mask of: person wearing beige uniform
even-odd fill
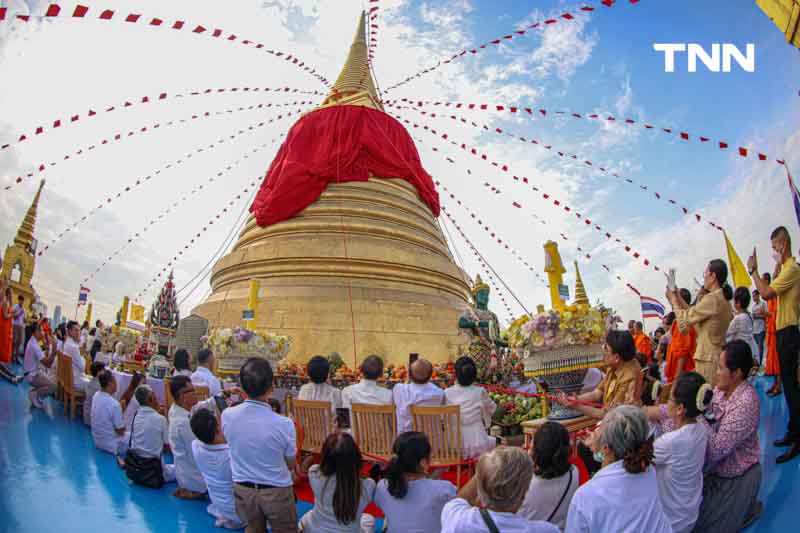
[[[708,263],[703,276],[703,285],[693,306],[689,306],[681,297],[677,290],[667,290],[666,296],[675,312],[679,327],[683,332],[694,326],[697,333],[697,345],[694,356],[697,371],[712,385],[716,385],[716,371],[717,361],[725,343],[726,332],[733,317],[733,311],[730,301],[733,295],[732,288],[727,284],[728,270],[726,263],[720,259],[714,259]]]

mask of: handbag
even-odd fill
[[[563,502],[571,486],[573,478],[573,472],[572,467],[570,467],[569,474],[569,478],[568,482],[560,499],[556,506],[549,516],[546,521],[550,522],[553,518]]]
[[[134,483],[145,487],[157,489],[162,487],[164,483],[163,469],[160,456],[156,458],[146,457],[142,457],[132,450],[132,440],[134,429],[136,415],[135,413],[131,426],[128,450],[125,457],[125,471],[128,478]]]

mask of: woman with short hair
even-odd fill
[[[477,367],[473,359],[465,356],[458,359],[455,364],[456,383],[445,390],[445,399],[447,404],[458,405],[460,410],[460,420],[462,439],[462,454],[464,458],[476,457],[496,446],[496,439],[487,435],[487,428],[491,423],[491,417],[498,406],[490,399],[486,389],[474,384],[477,378]]]
[[[706,456],[706,471],[698,520],[694,531],[700,532],[721,533],[740,530],[756,519],[762,513],[762,503],[757,499],[762,476],[758,432],[760,420],[760,404],[757,392],[747,379],[754,362],[749,345],[740,339],[726,344],[718,359],[717,382],[711,403],[714,420],[711,424],[711,429]]]
[[[327,358],[318,355],[309,359],[307,366],[307,373],[311,382],[301,385],[298,395],[298,399],[303,400],[326,401],[331,403],[332,412],[335,414],[337,409],[342,407],[341,391],[328,383],[330,375],[330,363]]]
[[[733,297],[735,314],[727,329],[725,341],[730,342],[737,339],[745,341],[749,346],[753,355],[757,354],[758,349],[753,332],[754,328],[754,321],[748,310],[751,300],[750,292],[748,288],[744,287],[738,287],[734,292],[734,297]]]
[[[572,498],[579,485],[579,474],[577,468],[571,464],[569,460],[571,449],[569,433],[563,425],[557,422],[547,421],[536,431],[530,451],[533,462],[533,475],[522,506],[517,513],[531,520],[543,520],[551,523],[563,530],[566,524],[567,512]]]
[[[456,497],[456,487],[448,481],[427,478],[427,472],[430,467],[431,446],[426,434],[419,432],[410,431],[401,434],[393,441],[392,458],[376,488],[374,500],[384,513],[388,526],[388,533],[433,533],[441,531],[441,515],[444,504]]]
[[[360,449],[350,434],[342,432],[329,435],[324,442],[321,452],[321,463],[310,467],[308,471],[309,481],[314,494],[315,505],[313,509],[304,515],[299,523],[300,530],[307,533],[325,532],[330,533],[362,533],[362,518],[365,509],[372,499],[376,484],[371,478],[361,479],[362,460]],[[374,532],[374,521],[369,519],[364,522],[371,522]]]
[[[655,470],[650,467],[654,459],[653,444],[647,417],[638,406],[622,405],[609,412],[587,442],[603,466],[594,477],[575,492],[569,508],[566,526],[566,533],[599,532],[630,533],[672,533],[672,528],[663,510]]]
[[[475,475],[460,489],[456,498],[445,505],[442,512],[442,533],[490,533],[498,531],[505,533],[558,533],[559,529],[552,524],[542,521],[531,521],[517,513],[522,505],[533,474],[533,465],[529,455],[519,448],[500,446],[482,455],[477,464]]]
[[[175,351],[173,358],[173,364],[174,366],[172,374],[173,376],[182,375],[191,378],[192,374],[191,365],[191,358],[189,352],[182,348]]]

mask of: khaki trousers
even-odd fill
[[[246,533],[266,533],[268,523],[273,533],[298,533],[298,524],[295,497],[293,487],[282,487],[258,489],[245,487],[234,483],[234,490],[236,513],[246,524]]]
[[[695,371],[701,374],[709,385],[713,388],[716,384],[717,378],[718,361],[704,361],[695,359]]]

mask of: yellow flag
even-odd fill
[[[725,242],[728,255],[728,261],[730,270],[733,288],[744,287],[751,288],[751,279],[744,264],[736,252],[726,233],[724,233]]]

